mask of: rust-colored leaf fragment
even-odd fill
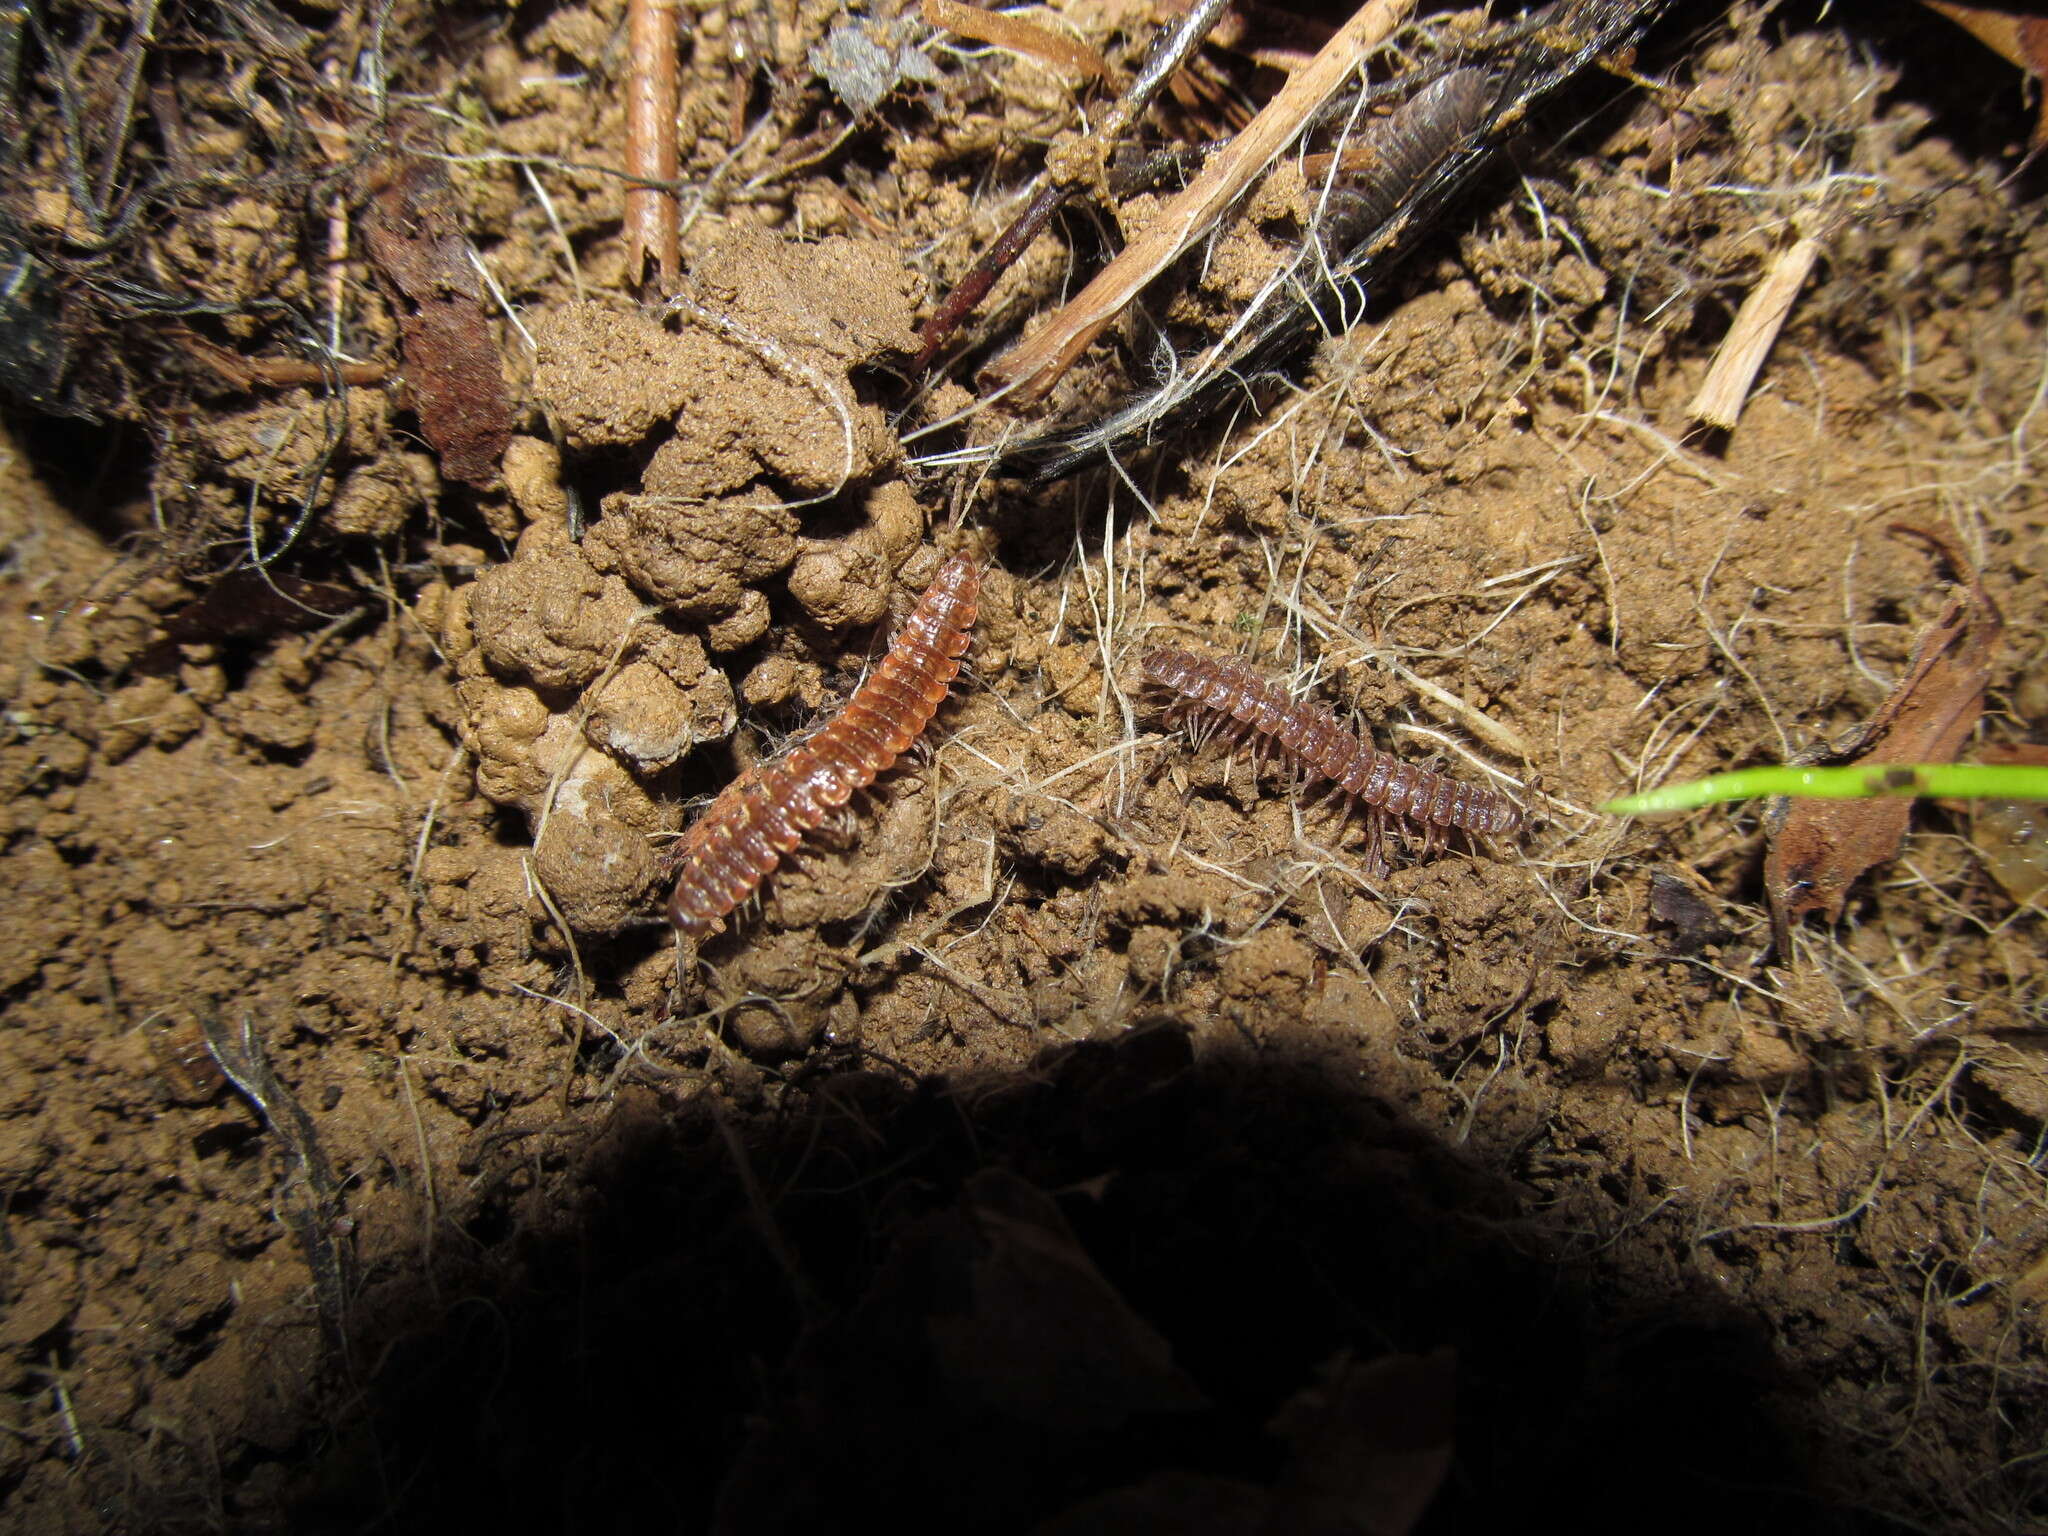
[[[316,630],[341,620],[364,607],[364,596],[350,587],[310,580],[279,571],[243,566],[220,575],[201,595],[169,614],[163,621],[162,632],[135,660],[136,673],[161,676],[175,673],[182,660],[180,646],[231,641],[267,640],[279,635]]]
[[[363,225],[369,253],[393,293],[401,330],[405,371],[423,431],[448,477],[482,487],[497,481],[499,461],[512,433],[512,412],[484,303],[484,290],[460,226],[454,193],[439,169],[422,159],[394,158],[382,162],[372,177],[370,208]]]
[[[1948,0],[1923,0],[1924,4],[1963,27],[1984,44],[2043,83],[2040,113],[2031,137],[2031,146],[2038,149],[2048,142],[2048,18],[2000,8],[1952,3]]]
[[[1894,525],[1892,531],[1924,539],[1941,553],[1959,577],[1959,586],[1919,636],[1907,669],[1870,721],[1856,732],[1851,745],[1815,758],[1816,765],[1950,763],[1976,727],[1991,666],[2002,632],[2002,618],[1974,571],[1944,536],[1908,525]],[[1864,872],[1897,856],[1913,806],[1908,798],[1864,800],[1800,799],[1776,804],[1767,822],[1771,842],[1764,872],[1780,954],[1788,952],[1791,922],[1817,910],[1832,921],[1840,916],[1849,886]]]

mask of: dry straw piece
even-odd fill
[[[1687,408],[1691,420],[1727,431],[1735,426],[1757,376],[1819,254],[1820,243],[1804,237],[1776,255],[1769,269],[1748,295],[1716,353],[1705,380]]]
[[[921,0],[920,13],[924,22],[959,36],[1040,60],[1067,74],[1081,78],[1109,81],[1113,73],[1099,51],[1081,42],[1017,16],[951,0]]]

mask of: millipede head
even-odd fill
[[[1199,665],[1199,659],[1192,653],[1171,647],[1149,650],[1140,657],[1141,673],[1145,684],[1182,693],[1185,681]]]

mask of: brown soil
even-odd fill
[[[616,164],[623,4],[605,0],[459,34],[411,26],[407,88],[442,102],[455,206],[520,327],[489,311],[520,416],[495,486],[444,480],[403,398],[366,382],[190,387],[150,453],[95,465],[100,442],[23,415],[0,446],[5,926],[0,926],[0,1521],[19,1530],[554,1528],[1209,1530],[1499,1527],[2015,1531],[2047,1524],[2048,1113],[2037,818],[1921,806],[1901,854],[1774,954],[1754,805],[1628,823],[1593,809],[1627,788],[1791,756],[1874,712],[1957,576],[1890,524],[1936,527],[1967,553],[2006,620],[1977,747],[2010,746],[2046,721],[2048,234],[1978,112],[2025,133],[2013,79],[1916,11],[1874,27],[1742,13],[1659,38],[1662,97],[1612,96],[1566,150],[1529,146],[1268,411],[1052,489],[938,473],[957,385],[899,415],[914,326],[1010,216],[1009,186],[1073,120],[1072,93],[1035,62],[947,53],[856,132],[802,66],[835,6],[702,11],[683,71],[686,303],[652,316],[620,297],[619,185],[575,166]],[[700,798],[842,699],[948,548],[989,562],[970,669],[929,740],[700,947],[659,924],[661,850]],[[1165,642],[1246,652],[1369,723],[1381,746],[1512,790],[1537,822],[1515,846],[1404,851],[1375,875],[1366,826],[1267,763],[1170,733],[1136,683],[1139,652]],[[1684,409],[1739,298],[1794,229],[1827,251],[1732,434],[1688,437]],[[261,197],[174,224],[164,261],[230,304],[325,281],[280,267]],[[1085,218],[1036,244],[982,310],[990,338],[1054,302],[1096,236]],[[1192,323],[1255,283],[1267,236],[1241,230],[1179,303]],[[350,270],[354,354],[396,358],[395,298]],[[250,538],[281,574],[194,606]],[[1127,56],[1118,7],[1071,6],[1077,33]],[[1102,348],[1065,396],[1102,400],[1122,373]]]

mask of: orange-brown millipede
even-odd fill
[[[1453,827],[1481,836],[1503,836],[1518,830],[1523,814],[1505,795],[1402,762],[1363,741],[1323,705],[1292,697],[1282,685],[1242,659],[1171,648],[1149,651],[1140,660],[1145,679],[1174,696],[1176,711],[1205,713],[1232,722],[1278,745],[1287,756],[1379,813],[1407,818],[1430,833]]]
[[[775,761],[749,769],[716,798],[685,835],[676,852],[677,879],[667,905],[667,918],[681,933],[707,934],[747,898],[802,839],[894,763],[925,730],[958,673],[977,612],[981,570],[970,557],[955,554],[944,563],[880,663],[833,718]]]

